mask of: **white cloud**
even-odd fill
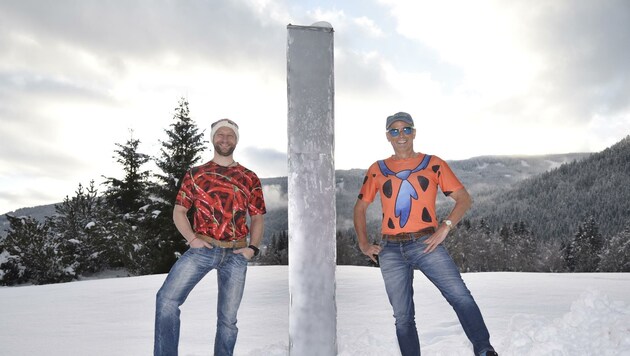
[[[319,7],[311,11],[308,11],[308,15],[313,22],[321,21],[325,21],[331,24],[336,31],[343,30],[347,25],[347,18],[345,12],[342,10],[333,9],[331,10],[327,10]],[[304,25],[310,25],[309,23]]]
[[[119,175],[113,156],[114,143],[126,141],[131,127],[146,153],[155,154],[180,97],[189,99],[191,114],[202,130],[219,117],[231,117],[241,124],[243,138],[234,157],[263,177],[286,175],[286,24],[309,25],[316,21],[330,21],[335,31],[335,82],[336,168],[363,168],[392,152],[383,135],[384,117],[398,111],[410,111],[424,131],[415,148],[453,159],[485,154],[525,154],[601,150],[630,132],[630,65],[630,46],[624,45],[630,37],[630,4],[625,0],[531,2],[527,1],[406,1],[290,3],[278,0],[253,0],[201,2],[155,1],[150,6],[140,1],[128,1],[123,9],[115,3],[90,0],[73,3],[50,3],[33,0],[0,2],[0,147],[0,182],[10,190],[27,191],[35,174],[46,176],[36,184],[60,192],[60,198],[75,190],[76,185],[104,175]],[[40,202],[14,203],[7,197],[0,205],[33,205]],[[28,178],[14,180],[16,171],[28,174]],[[207,151],[203,159],[211,159],[212,151]]]
[[[470,131],[482,139],[475,140],[475,147],[512,154],[518,150],[541,153],[548,152],[566,152],[580,148],[603,149],[602,141],[606,127],[630,120],[630,102],[618,99],[630,90],[630,50],[621,44],[630,34],[630,4],[622,1],[583,2],[557,1],[548,4],[525,1],[504,2],[492,0],[474,2],[453,0],[437,2],[429,1],[384,1],[397,21],[397,29],[400,34],[431,50],[443,60],[455,66],[463,74],[455,81],[443,81],[442,90],[419,95],[437,109],[432,116],[451,125],[450,136],[457,142],[468,142]],[[421,94],[408,83],[400,86],[408,93]],[[582,143],[600,141],[599,147]],[[404,74],[393,66],[392,73]],[[596,138],[592,137],[593,133],[602,133]]]
[[[510,6],[492,1],[470,1],[448,0],[439,2],[429,1],[407,1],[391,3],[392,13],[398,20],[398,32],[404,36],[417,41],[434,50],[441,59],[458,67],[463,71],[465,80],[461,85],[461,90],[479,93],[478,100],[496,101],[506,97],[523,93],[531,83],[535,74],[540,70],[540,61],[535,52],[531,52],[526,39],[527,34],[520,25],[526,20],[529,12],[519,3],[511,2]]]
[[[363,16],[354,19],[353,22],[365,33],[369,36],[377,38],[384,37],[384,33],[380,27],[371,19],[367,17]]]

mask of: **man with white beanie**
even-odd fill
[[[221,119],[211,125],[211,138],[214,149],[214,158],[201,166],[192,167],[181,180],[181,186],[175,202],[173,217],[175,225],[190,247],[173,266],[157,294],[154,349],[154,355],[177,355],[179,342],[180,308],[191,291],[204,276],[213,269],[217,270],[218,291],[216,332],[214,346],[214,355],[232,355],[238,335],[237,314],[243,294],[248,261],[259,253],[258,247],[263,237],[264,224],[263,215],[267,213],[260,181],[256,174],[234,160],[233,154],[239,139],[239,126],[231,119]],[[192,227],[187,217],[187,211],[194,206],[194,222]],[[247,215],[252,222],[247,226]]]

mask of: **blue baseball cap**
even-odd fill
[[[414,122],[412,118],[408,113],[403,112],[399,112],[395,114],[387,117],[386,124],[386,129],[387,129],[396,121],[402,121],[412,126],[414,126]]]

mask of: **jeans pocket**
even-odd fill
[[[205,252],[205,250],[210,250],[206,247],[202,246],[203,247],[189,247],[189,251],[192,253],[198,253]]]
[[[428,235],[424,235],[414,239],[413,242],[413,243],[418,245],[421,246],[426,246],[426,240],[431,236],[429,233]]]
[[[240,253],[235,255],[238,255],[234,257],[238,258],[236,259],[239,261],[245,264],[248,264],[250,260],[242,253]]]

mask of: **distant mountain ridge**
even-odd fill
[[[534,176],[550,171],[563,165],[589,156],[591,153],[570,153],[568,154],[560,154],[537,156],[481,156],[465,160],[453,161],[448,161],[449,166],[452,168],[458,177],[471,193],[476,195],[494,191],[498,188],[510,187],[519,182]]]
[[[588,157],[591,153],[571,153],[535,156],[483,156],[462,160],[447,161],[451,167],[472,195],[476,202],[486,201],[498,192],[507,190],[521,182],[562,166]],[[337,170],[336,175],[337,229],[352,229],[352,210],[362,183],[367,166],[363,169]],[[278,232],[288,229],[287,214],[287,177],[275,177],[261,179],[264,188],[268,211],[265,224],[265,237],[267,238]],[[42,221],[44,217],[55,214],[54,204],[23,208],[9,213],[16,216],[27,215]],[[370,205],[369,216],[371,222],[370,227],[377,226],[380,218],[379,203]],[[5,236],[8,223],[3,213],[0,217],[0,234]],[[440,198],[438,205],[438,212],[448,206],[446,199]]]
[[[492,192],[477,201],[474,207],[466,217],[470,219],[483,219],[492,227],[498,228],[497,224],[524,221],[538,238],[551,239],[573,236],[577,232],[579,224],[591,217],[598,223],[600,233],[605,236],[614,235],[630,225],[630,135],[619,142],[601,152],[591,154],[583,159],[562,165],[554,169],[518,182],[511,189]]]
[[[482,156],[465,160],[447,161],[451,167],[476,200],[481,200],[497,191],[507,189],[519,182],[543,173],[568,163],[588,157],[591,153],[571,153],[535,156]],[[268,210],[265,219],[265,240],[274,234],[288,229],[287,196],[287,177],[261,178],[265,194],[265,198]],[[339,231],[353,228],[352,214],[354,205],[367,168],[363,169],[336,170],[336,201],[337,219],[336,226]],[[374,230],[378,229],[381,215],[380,205],[376,200],[368,210],[369,229]],[[438,205],[438,213],[443,212],[448,206],[449,202],[439,194]]]
[[[38,206],[21,208],[14,211],[8,212],[0,215],[0,236],[6,236],[6,231],[9,227],[9,223],[5,215],[9,214],[13,216],[29,216],[34,218],[39,221],[43,221],[45,217],[54,215],[56,213],[55,206],[57,204],[47,204]]]

